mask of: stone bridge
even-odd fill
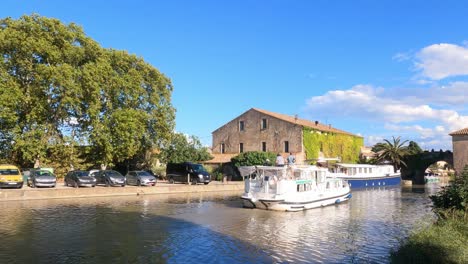
[[[431,165],[439,161],[446,161],[453,169],[453,153],[450,151],[444,151],[432,151],[430,152],[426,151],[419,154],[410,155],[406,156],[403,160],[408,166],[401,169],[402,179],[411,179],[414,184],[424,184],[424,174],[426,169]]]

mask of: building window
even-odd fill
[[[223,153],[224,155],[225,151],[225,145],[223,142],[221,145],[221,151],[220,149],[221,153]]]
[[[239,153],[243,153],[244,152],[243,143],[239,143]]]
[[[265,118],[263,118],[261,122],[261,129],[267,129],[267,119]]]
[[[244,124],[245,126],[244,121],[239,121],[239,131],[244,131],[245,127],[244,128]]]
[[[262,142],[262,151],[265,152],[267,151],[266,144],[266,142]]]
[[[289,141],[285,141],[284,144],[284,152],[288,153],[289,151],[290,153],[289,148]]]

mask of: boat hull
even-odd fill
[[[393,176],[376,177],[366,178],[359,178],[343,177],[339,177],[341,178],[348,181],[348,183],[351,188],[351,189],[362,188],[380,187],[387,186],[396,186],[401,184],[401,179],[400,175],[397,175]]]
[[[244,207],[249,208],[254,208],[267,210],[282,211],[301,211],[325,206],[344,202],[350,199],[352,195],[348,192],[343,194],[328,197],[324,197],[319,199],[315,199],[308,201],[295,202],[295,201],[267,199],[254,199],[245,195],[241,197]]]

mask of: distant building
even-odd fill
[[[461,173],[465,165],[468,165],[468,127],[457,131],[455,131],[449,134],[452,138],[453,150],[454,168],[457,174]]]
[[[360,150],[360,158],[361,160],[370,161],[372,159],[377,157],[377,153],[376,153],[372,151],[372,147],[362,146]]]
[[[357,162],[359,158],[360,149],[363,144],[363,138],[348,132],[335,128],[330,125],[321,124],[317,121],[311,121],[292,116],[271,112],[255,108],[252,108],[239,116],[212,132],[213,139],[212,148],[212,153],[215,163],[222,161],[227,162],[230,158],[243,152],[252,151],[265,151],[279,153],[285,157],[291,152],[295,155],[296,161],[300,163],[306,160],[310,160],[324,158],[340,157],[343,161],[353,162]]]

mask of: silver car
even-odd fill
[[[156,179],[153,175],[148,172],[144,171],[129,171],[126,175],[126,181],[128,185],[145,186],[155,186],[156,184]]]
[[[27,185],[33,188],[38,187],[55,187],[56,185],[56,176],[52,173],[50,171],[44,170],[31,170],[29,176],[27,180]]]

